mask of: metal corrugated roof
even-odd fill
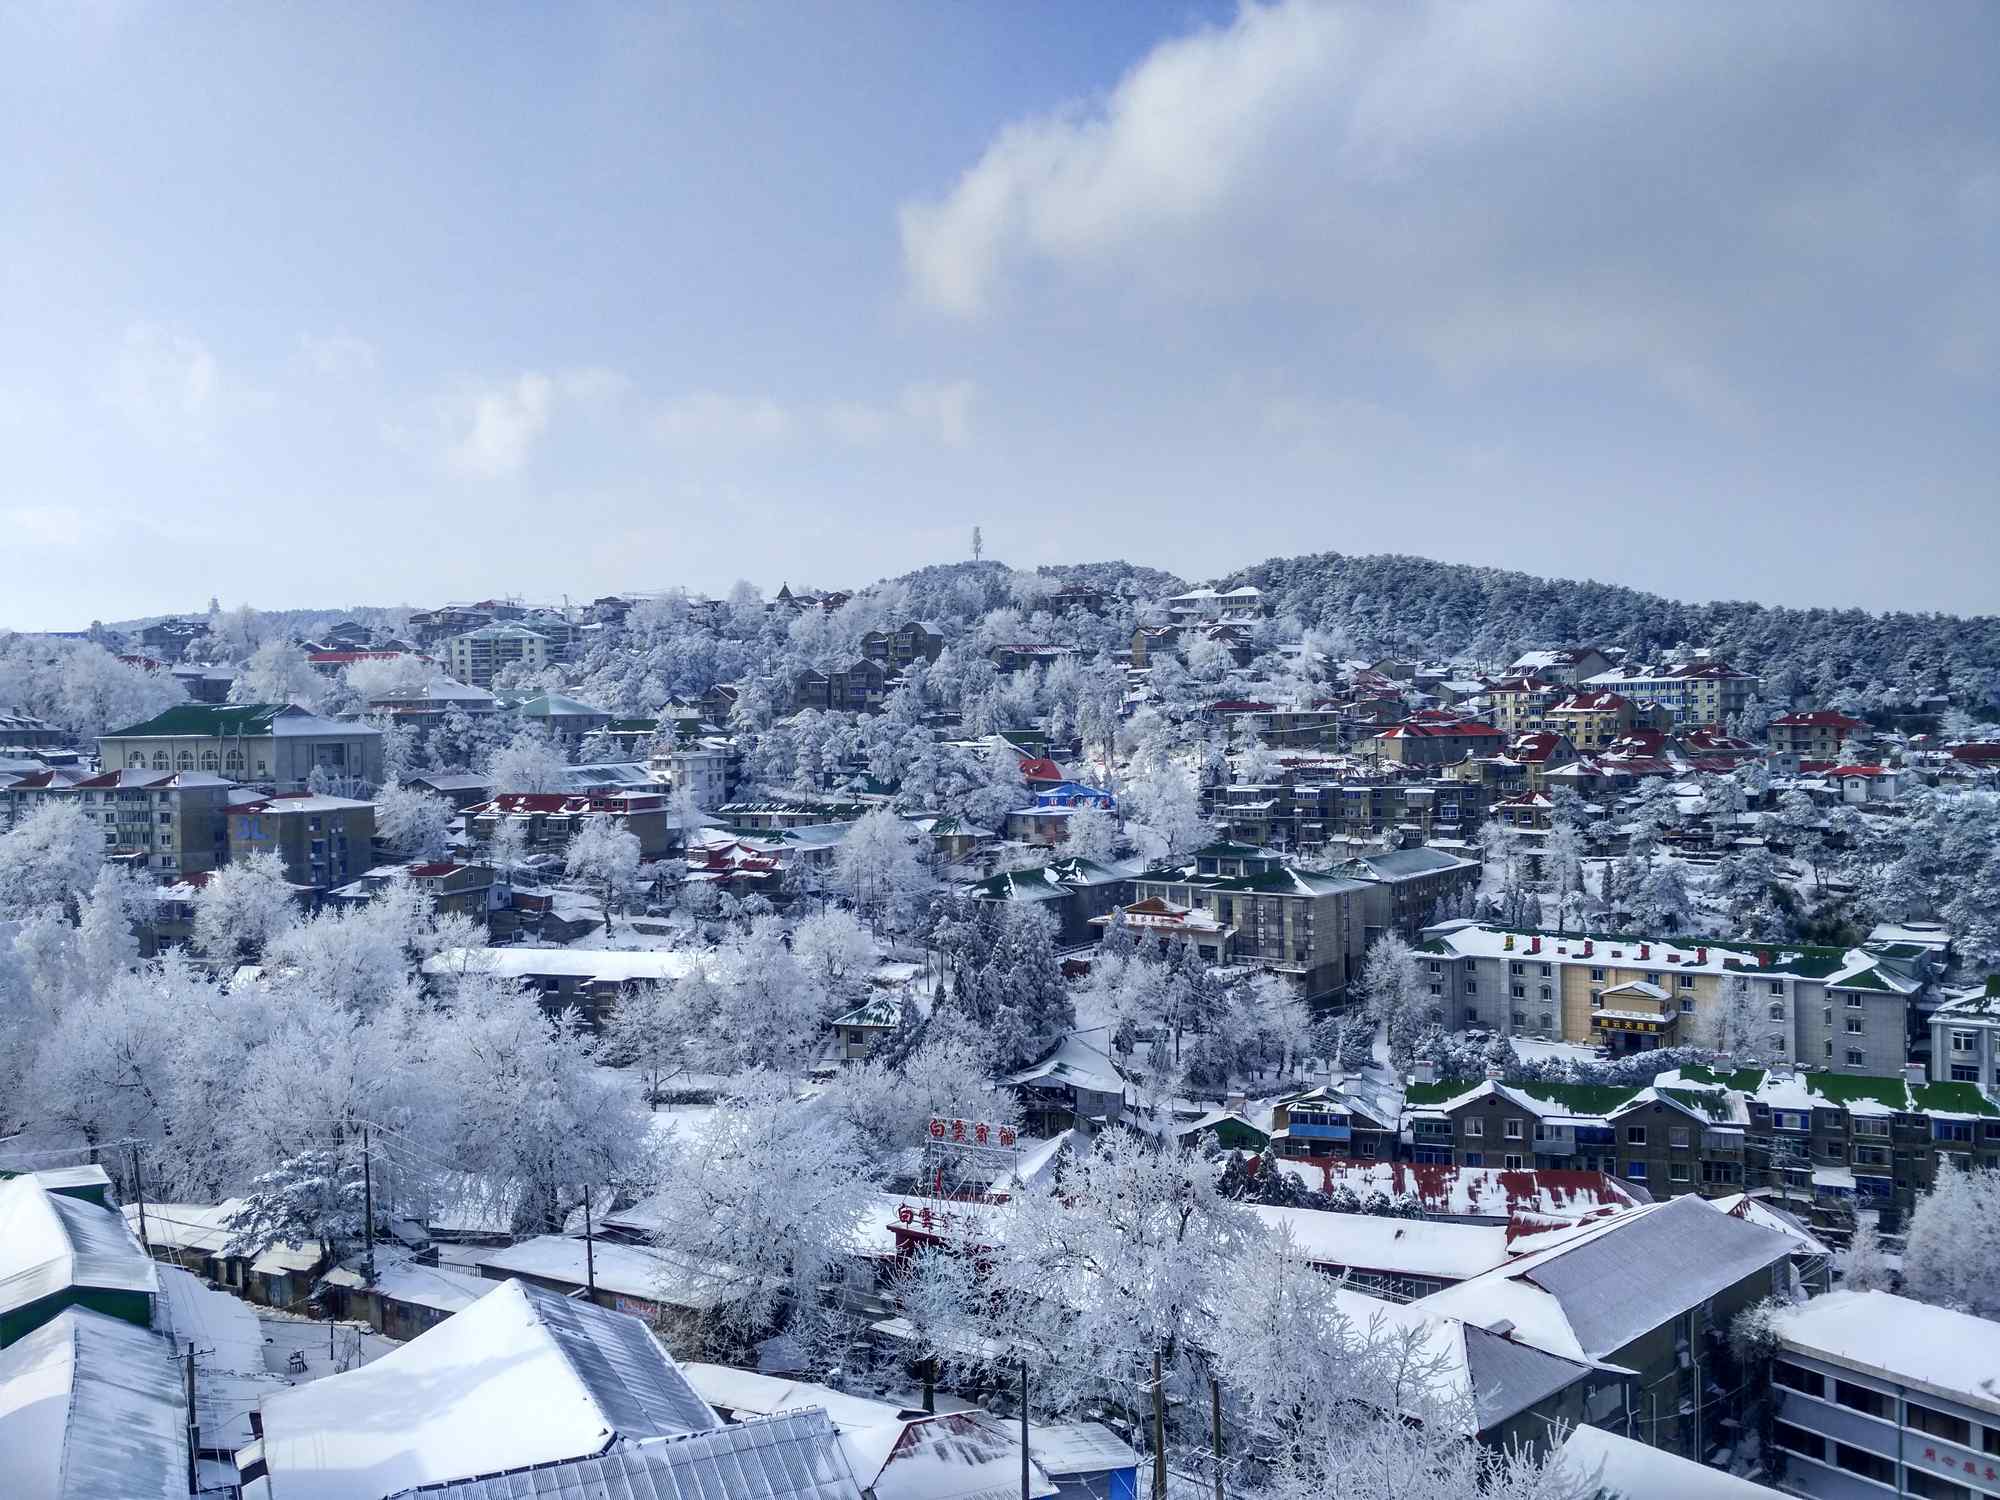
[[[600,1456],[405,1492],[432,1500],[860,1500],[860,1494],[825,1412],[813,1408],[664,1441],[620,1446]]]
[[[716,1427],[720,1421],[657,1342],[643,1321],[523,1284],[522,1290],[611,1427],[626,1438],[672,1435]]]
[[[72,1287],[151,1294],[159,1291],[156,1266],[132,1235],[119,1211],[48,1190],[37,1178],[24,1176],[0,1183],[0,1312],[21,1308]]]

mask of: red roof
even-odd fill
[[[1037,781],[1060,782],[1066,779],[1060,767],[1049,758],[1024,758],[1020,763],[1020,768],[1027,781]]]
[[[1450,723],[1408,723],[1391,727],[1382,731],[1383,737],[1485,737],[1500,738],[1500,730],[1478,721],[1461,721]]]
[[[622,813],[660,805],[660,799],[653,794],[595,791],[586,793],[503,793],[469,809],[473,813],[495,811],[510,813],[581,815],[587,813]]]
[[[1951,747],[1948,752],[1953,758],[1968,764],[1982,765],[2000,763],[2000,743],[1971,743]]]
[[[1275,710],[1275,705],[1270,703],[1250,700],[1221,700],[1210,705],[1211,711],[1232,713],[1269,712]]]
[[[1873,777],[1887,774],[1887,768],[1879,765],[1863,765],[1841,766],[1837,765],[1827,769],[1824,774],[1833,777]]]
[[[308,653],[308,662],[314,664],[344,665],[366,660],[394,660],[410,654],[395,650],[344,649],[321,649]]]
[[[1865,727],[1863,721],[1857,720],[1833,710],[1815,710],[1785,715],[1771,720],[1771,727],[1822,727],[1849,730]]]
[[[1578,692],[1552,706],[1549,712],[1594,712],[1611,711],[1630,706],[1630,700],[1615,692],[1606,690]]]

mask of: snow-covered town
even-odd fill
[[[1991,0],[1182,0],[1174,5],[707,0],[308,5],[11,0],[0,17],[0,1500],[2000,1500],[2000,5]]]
[[[0,1452],[67,1464],[101,1442],[152,1492],[266,1497],[580,1493],[681,1492],[708,1463],[812,1478],[801,1492],[935,1500],[989,1493],[1128,1495],[1153,1484],[1247,1496],[1334,1492],[1377,1464],[1510,1496],[1629,1468],[1642,1493],[1848,1493],[1858,1410],[1901,1446],[1905,1472],[1981,1473],[2000,1441],[1989,1242],[2000,1228],[2000,677],[1993,621],[1900,621],[1892,685],[1801,614],[1708,610],[1702,638],[1654,646],[1641,598],[1607,591],[1591,644],[1543,645],[1523,620],[1468,611],[1427,638],[1355,617],[1353,573],[1425,571],[1433,600],[1480,582],[1466,569],[1299,558],[1196,585],[1120,563],[1025,571],[973,560],[850,591],[606,596],[581,609],[493,600],[322,617],[239,608],[1,643],[0,894],[8,1046],[0,1198]],[[68,1434],[26,1425],[50,1389],[68,1393]]]

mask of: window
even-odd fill
[[[1783,985],[1781,981],[1775,980],[1767,981],[1767,988],[1769,993],[1780,996],[1783,992]]]
[[[1525,986],[1520,984],[1514,984],[1510,986],[1510,998],[1519,999],[1525,998]]]
[[[1961,1446],[1971,1446],[1971,1426],[1967,1420],[1907,1399],[1905,1405],[1906,1413],[1905,1424],[1927,1434]]]
[[[1933,1120],[1933,1140],[1941,1142],[1956,1142],[1969,1143],[1973,1139],[1971,1122],[1939,1120]]]
[[[1467,1138],[1478,1138],[1483,1137],[1483,1119],[1478,1117],[1469,1117],[1463,1121],[1463,1132]]]
[[[1625,1174],[1630,1180],[1643,1181],[1647,1178],[1647,1164],[1644,1160],[1635,1159],[1628,1162]]]
[[[1984,1452],[1991,1455],[2000,1456],[2000,1427],[1989,1423],[1982,1427],[1981,1444]]]
[[[1472,977],[1467,977],[1465,981],[1465,993],[1469,995],[1478,994],[1478,989],[1476,978]]]
[[[1814,1459],[1824,1459],[1825,1439],[1820,1435],[1779,1421],[1773,1425],[1773,1440],[1777,1446]]]
[[[1544,984],[1539,987],[1539,993],[1538,998],[1544,1002],[1549,1001],[1552,997],[1552,990],[1551,986]]]
[[[1819,1372],[1801,1367],[1781,1360],[1773,1363],[1772,1378],[1775,1384],[1817,1397],[1825,1397],[1825,1377]]]
[[[1865,1018],[1851,1016],[1846,1018],[1845,1029],[1848,1034],[1853,1035],[1863,1034],[1865,1027]]]
[[[1552,965],[1545,963],[1540,966],[1540,973],[1542,977],[1548,977],[1552,976]]]
[[[1593,968],[1590,973],[1590,977],[1593,982],[1603,982],[1606,976],[1605,970],[1601,968]]]
[[[1539,1014],[1539,1025],[1542,1030],[1546,1031],[1552,1029],[1552,1015],[1549,1011],[1544,1011]]]
[[[1525,974],[1526,970],[1525,964],[1517,961],[1510,963],[1509,970],[1511,976],[1521,976]]]
[[[1847,1009],[1864,1009],[1864,997],[1856,993],[1846,993],[1845,1000]]]
[[[1976,1032],[1954,1029],[1951,1033],[1951,1052],[1959,1054],[1970,1054],[1976,1050]]]
[[[1845,1051],[1846,1065],[1853,1067],[1859,1067],[1865,1065],[1865,1054],[1861,1049],[1850,1048]]]
[[[1601,991],[1592,991],[1590,997],[1591,1005],[1593,1009],[1601,1009],[1604,1005],[1603,995]]]
[[[1523,1155],[1510,1153],[1503,1156],[1503,1166],[1505,1170],[1521,1170],[1523,1166]]]
[[[1683,1161],[1670,1164],[1670,1181],[1677,1183],[1691,1183],[1691,1171],[1689,1165]]]
[[[1645,1146],[1647,1142],[1647,1128],[1643,1126],[1631,1126],[1626,1128],[1626,1141],[1629,1146]]]
[[[1689,1149],[1691,1145],[1691,1128],[1684,1126],[1671,1126],[1669,1130],[1669,1144],[1672,1149],[1679,1150]]]
[[[1852,1148],[1852,1161],[1857,1165],[1889,1166],[1890,1162],[1889,1148],[1878,1145],[1857,1145]]]
[[[1966,1486],[1912,1467],[1906,1467],[1906,1488],[1909,1494],[1925,1500],[1980,1500],[1980,1496]]]
[[[1768,1018],[1773,1021],[1782,1021],[1785,1015],[1784,1006],[1780,1003],[1773,1002],[1768,1008]]]
[[[1504,1123],[1504,1137],[1509,1140],[1522,1140],[1524,1136],[1524,1122],[1519,1118],[1508,1118]]]
[[[1464,1024],[1468,1027],[1478,1026],[1479,1022],[1479,1013],[1476,1008],[1468,1007],[1464,1013]]]
[[[1442,965],[1440,961],[1436,960],[1432,960],[1428,962],[1428,972],[1432,974],[1440,974],[1442,971]]]
[[[1525,1026],[1525,1012],[1518,1010],[1511,1011],[1511,1023],[1516,1028],[1521,1028]]]
[[[1860,1136],[1886,1137],[1890,1135],[1890,1122],[1885,1118],[1858,1116],[1852,1119],[1851,1126],[1853,1134]]]
[[[1705,1160],[1701,1163],[1701,1181],[1706,1185],[1740,1186],[1743,1181],[1743,1169],[1740,1163],[1711,1161]]]
[[[1975,1083],[1979,1082],[1979,1067],[1975,1064],[1953,1064],[1950,1069],[1951,1081]]]
[[[1843,1443],[1835,1443],[1834,1462],[1838,1468],[1892,1487],[1896,1482],[1897,1464],[1889,1458]]]
[[[1835,1380],[1833,1400],[1843,1406],[1875,1417],[1893,1420],[1895,1413],[1894,1398],[1870,1388],[1844,1380]]]
[[[1678,977],[1679,987],[1683,989],[1692,989],[1694,986],[1694,976],[1687,974],[1683,974]]]
[[[1680,1000],[1679,1007],[1680,1013],[1684,1015],[1692,1015],[1695,1011],[1695,1002],[1692,996],[1683,996]]]
[[[1483,1154],[1479,1152],[1468,1152],[1463,1153],[1463,1165],[1470,1167],[1483,1167]]]

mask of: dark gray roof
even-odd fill
[[[1796,1246],[1788,1235],[1719,1213],[1696,1195],[1686,1195],[1633,1216],[1571,1249],[1556,1250],[1518,1274],[1557,1298],[1583,1352],[1599,1360],[1752,1274],[1785,1260]]]
[[[1380,878],[1389,879],[1407,878],[1467,865],[1471,863],[1430,847],[1416,847],[1360,856],[1358,861]]]
[[[605,1309],[524,1283],[520,1285],[543,1323],[614,1430],[626,1439],[674,1435],[716,1427],[718,1420],[639,1318]]]
[[[404,1492],[431,1500],[860,1500],[861,1495],[825,1411],[813,1408],[668,1440],[619,1446],[599,1456]]]
[[[0,1352],[0,1390],[19,1399],[0,1398],[0,1448],[28,1466],[0,1475],[0,1493],[44,1500],[186,1500],[188,1449],[180,1370],[168,1341],[128,1323],[73,1307]]]
[[[1508,1339],[1468,1323],[1464,1327],[1465,1353],[1474,1396],[1478,1425],[1482,1431],[1508,1419],[1591,1373],[1587,1366]]]

